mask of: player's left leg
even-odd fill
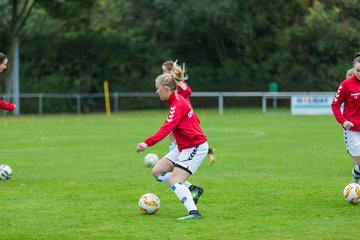
[[[181,154],[179,155],[179,159],[175,165],[172,176],[170,179],[170,184],[172,187],[172,189],[178,198],[189,212],[190,213],[186,216],[178,219],[180,220],[191,219],[198,219],[202,217],[197,208],[195,202],[191,193],[189,189],[183,184],[187,179],[190,175],[194,174],[199,167],[206,156],[208,151],[208,146],[206,141],[205,143],[193,148],[183,150]],[[200,194],[201,196],[202,190]]]
[[[199,213],[194,201],[193,202],[192,196],[190,191],[183,183],[191,174],[184,170],[176,167],[174,169],[172,178],[170,179],[170,183],[172,187],[172,189],[178,198],[187,210],[189,213],[188,215],[182,218],[179,218],[179,220],[189,219],[202,218],[201,214]]]

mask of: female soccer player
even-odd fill
[[[174,74],[179,80],[175,81],[177,86],[176,93],[184,97],[188,101],[191,107],[191,103],[189,97],[193,91],[188,86],[185,81],[188,78],[185,72],[185,67],[182,68],[177,65],[177,60],[175,63],[172,61],[165,61],[162,66],[163,73]],[[187,181],[183,182],[189,189],[192,195],[192,197],[196,205],[203,192],[203,188],[199,186],[194,185]],[[177,148],[176,140],[172,132],[170,132],[169,137],[170,143],[169,148],[169,152]],[[153,175],[160,181],[166,184],[169,184],[169,179],[168,181],[169,176],[159,179],[158,175],[162,173],[157,172],[156,167],[153,171]]]
[[[8,59],[6,55],[0,52],[0,73],[4,71],[6,69],[8,61]],[[13,111],[16,107],[16,105],[14,104],[8,103],[2,100],[0,100],[0,109],[6,110],[9,111]]]
[[[208,150],[208,145],[206,136],[202,131],[199,124],[199,120],[188,101],[177,92],[178,86],[176,82],[182,81],[181,73],[180,75],[165,73],[158,76],[155,81],[156,91],[162,101],[166,102],[170,107],[168,116],[162,127],[152,136],[148,138],[143,142],[138,144],[136,148],[137,152],[143,151],[148,147],[153,146],[167,136],[171,131],[174,134],[178,147],[171,151],[154,166],[153,170],[153,174],[160,182],[168,182],[178,198],[189,212],[187,216],[179,218],[179,220],[192,219],[198,219],[202,218],[196,206],[189,189],[185,184],[188,177],[196,172],[200,165],[206,157]]]
[[[356,57],[353,64],[354,74],[349,77],[342,82],[339,87],[333,100],[332,105],[332,110],[335,117],[337,121],[341,124],[344,129],[344,140],[346,148],[354,163],[354,166],[352,171],[352,175],[354,182],[359,183],[360,181],[360,57]],[[344,104],[344,109],[342,113],[340,107],[343,102]]]
[[[188,75],[184,76],[182,80],[177,82],[178,87],[177,92],[181,95],[191,104],[190,100],[190,96],[192,93],[192,91],[185,81],[188,79]],[[174,62],[170,60],[163,63],[162,68],[163,73],[172,73],[174,64]],[[210,165],[212,165],[216,162],[215,149],[213,148],[209,148],[208,154],[210,163]],[[169,145],[169,149],[170,151],[175,148],[177,147],[177,145],[174,137],[172,133],[170,133],[169,136],[169,141],[170,141]],[[182,71],[185,72],[185,65],[183,65]],[[176,60],[175,63],[177,62]]]

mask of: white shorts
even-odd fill
[[[360,132],[348,130],[344,129],[344,140],[346,148],[348,152],[351,156],[360,156]]]
[[[192,148],[184,149],[181,152],[176,148],[169,152],[165,157],[174,163],[175,167],[178,167],[186,171],[191,174],[194,174],[197,170],[203,161],[206,157],[208,153],[208,143],[206,142],[197,146]]]

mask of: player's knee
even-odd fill
[[[159,171],[155,166],[152,170],[152,174],[156,179],[160,176],[161,172],[162,171]]]

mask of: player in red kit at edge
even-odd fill
[[[332,103],[332,110],[334,115],[336,119],[342,126],[344,130],[344,140],[346,148],[354,163],[354,166],[352,170],[352,175],[354,182],[359,183],[360,181],[360,57],[356,57],[353,63],[354,74],[349,77],[341,83],[337,91]],[[342,103],[344,103],[344,108],[342,113],[340,108]]]
[[[4,71],[6,69],[8,61],[8,59],[6,55],[0,52],[0,73]],[[0,109],[6,110],[9,111],[13,111],[16,107],[16,105],[14,104],[8,103],[2,100],[0,100]]]
[[[170,107],[168,116],[162,127],[153,135],[143,142],[138,144],[136,148],[137,152],[144,151],[146,148],[154,145],[166,137],[171,131],[174,134],[178,147],[172,150],[155,165],[152,171],[154,177],[161,182],[170,185],[175,194],[187,210],[189,214],[184,217],[178,218],[179,220],[192,219],[200,219],[202,217],[197,208],[190,190],[190,183],[186,181],[188,177],[195,173],[207,155],[208,151],[208,147],[207,138],[199,126],[200,121],[187,100],[176,91],[178,87],[177,82],[182,80],[184,74],[179,66],[175,64],[173,73],[165,73],[158,76],[155,81],[156,91],[162,101],[165,101]]]

